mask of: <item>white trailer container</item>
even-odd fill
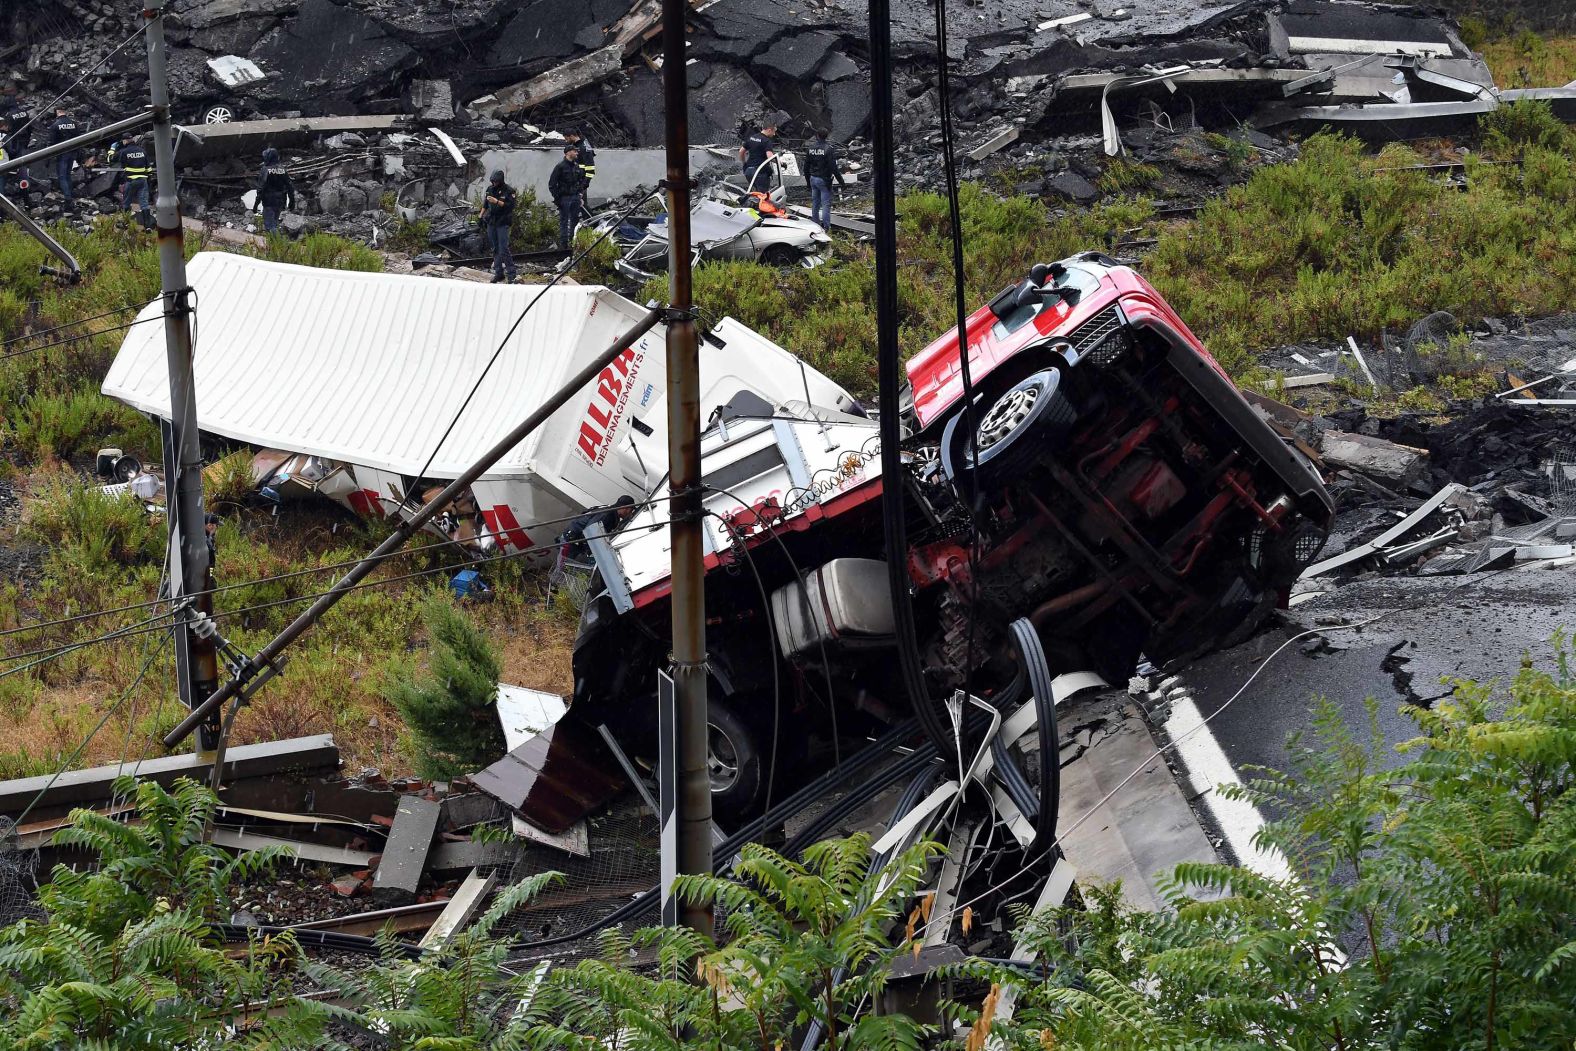
[[[187,271],[195,295],[195,376],[199,426],[206,432],[253,445],[304,453],[347,466],[356,480],[326,493],[362,514],[395,514],[432,483],[452,479],[644,314],[642,307],[603,287],[567,285],[549,289],[292,266],[217,251],[194,256]],[[521,550],[550,543],[563,528],[563,519],[627,495],[640,499],[667,473],[665,329],[658,325],[472,486],[479,512],[501,548]],[[747,389],[775,405],[798,399],[846,411],[856,403],[845,390],[737,322],[725,321],[702,345],[703,419]],[[152,322],[131,327],[102,387],[105,394],[165,419],[170,411],[163,328]],[[157,300],[140,312],[139,322],[158,318],[163,305]]]

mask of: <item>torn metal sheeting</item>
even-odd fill
[[[1333,557],[1316,563],[1305,570],[1299,579],[1304,580],[1319,576],[1373,555],[1393,544],[1419,526],[1451,498],[1460,493],[1467,492],[1467,487],[1458,483],[1450,483],[1441,489],[1398,523],[1371,540]]]
[[[534,825],[550,833],[561,834],[628,787],[598,735],[572,720],[564,720],[515,749],[502,759],[470,777],[470,782],[478,789],[499,800]]]
[[[499,683],[496,709],[509,751],[519,747],[536,734],[542,732],[558,722],[568,710],[568,704],[562,695]]]

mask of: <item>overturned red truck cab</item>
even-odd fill
[[[1096,252],[1034,268],[967,320],[973,401],[967,413],[957,331],[938,339],[908,362],[903,454],[908,550],[883,550],[879,440],[871,420],[789,399],[777,405],[747,393],[718,413],[704,437],[713,790],[722,814],[742,814],[759,805],[775,754],[777,783],[837,736],[859,735],[909,714],[897,662],[886,558],[906,560],[927,684],[939,698],[965,685],[984,699],[1007,691],[1022,672],[1008,626],[1027,617],[1055,672],[1094,671],[1111,683],[1123,683],[1142,658],[1164,668],[1247,636],[1322,549],[1334,508],[1315,470],[1259,417],[1177,314],[1135,270]],[[665,487],[657,487],[652,504],[612,534],[593,537],[599,583],[579,625],[571,718],[610,727],[634,755],[654,755],[656,673],[668,656],[669,587]]]

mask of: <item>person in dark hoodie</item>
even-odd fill
[[[257,196],[254,210],[261,208],[265,232],[273,233],[280,229],[280,215],[286,209],[295,210],[296,204],[295,188],[286,168],[280,162],[280,156],[276,148],[268,147],[263,151],[261,168],[256,186]]]
[[[493,255],[493,283],[516,280],[517,270],[511,247],[512,224],[516,203],[516,191],[508,185],[503,170],[495,170],[491,174],[478,217]]]

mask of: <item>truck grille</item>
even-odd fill
[[[1098,367],[1106,367],[1119,360],[1128,348],[1128,340],[1124,330],[1125,320],[1118,305],[1113,304],[1095,315],[1071,333],[1068,339],[1081,359],[1087,357]]]

